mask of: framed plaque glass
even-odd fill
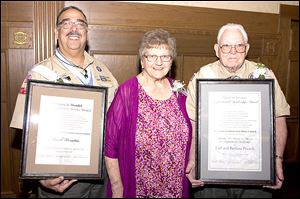
[[[47,81],[29,80],[27,84],[27,89],[25,105],[23,129],[20,171],[20,179],[42,179],[63,176],[67,179],[103,179],[103,167],[104,163],[103,154],[105,124],[107,101],[107,88],[93,86],[69,84],[61,84]]]
[[[275,182],[275,146],[274,89],[274,80],[258,80],[240,79],[236,80],[212,79],[198,79],[196,82],[196,93],[197,103],[196,113],[197,117],[196,126],[196,178],[208,184],[227,184],[250,185],[273,185]]]

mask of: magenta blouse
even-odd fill
[[[122,84],[118,89],[111,105],[108,111],[106,125],[105,145],[104,154],[110,158],[117,158],[119,162],[119,166],[124,190],[123,195],[124,198],[135,198],[136,196],[135,158],[136,147],[135,142],[137,126],[138,102],[138,81],[136,77],[133,77]],[[185,168],[186,168],[188,160],[192,135],[192,127],[186,111],[185,100],[186,102],[186,96],[179,94],[177,100],[178,104],[187,124],[189,128],[189,137],[186,151]],[[182,195],[185,199],[189,197],[189,182],[185,175],[183,177],[183,191]],[[107,197],[112,197],[110,182],[108,178],[107,191]],[[173,80],[169,78],[170,84],[172,84]]]

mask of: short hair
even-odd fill
[[[56,20],[56,27],[58,27],[59,23],[59,19],[60,17],[63,13],[64,12],[70,9],[74,9],[80,12],[84,17],[87,22],[87,17],[86,16],[81,9],[75,6],[66,6],[68,7],[64,7],[59,13]]]
[[[170,36],[169,32],[165,31],[167,30],[159,29],[155,29],[145,33],[141,41],[139,49],[139,57],[141,61],[143,55],[144,55],[146,49],[153,48],[157,48],[161,46],[162,45],[167,45],[168,49],[170,52],[170,54],[173,59],[176,58],[177,54],[176,49],[176,42],[175,38]]]
[[[226,23],[228,24],[224,25],[219,29],[217,37],[217,43],[220,44],[220,40],[222,35],[223,35],[224,31],[227,30],[231,29],[238,30],[240,31],[243,37],[245,43],[248,43],[248,37],[246,32],[243,26],[239,24],[231,23]]]

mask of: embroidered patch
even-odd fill
[[[111,81],[109,77],[107,76],[99,75],[99,79],[98,77],[97,80],[106,81]]]
[[[97,71],[102,72],[102,69],[98,66],[96,66]]]
[[[19,94],[26,94],[26,88],[25,87],[21,87],[20,92],[19,90]]]
[[[32,79],[32,75],[30,74],[28,75],[27,76],[24,80],[22,86],[19,91],[20,94],[26,94],[26,87],[28,79]]]

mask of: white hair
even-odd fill
[[[225,30],[231,29],[238,30],[240,31],[243,37],[245,43],[248,43],[248,37],[246,32],[243,26],[239,24],[231,23],[227,23],[229,24],[224,25],[220,28],[218,32],[217,39],[218,44],[220,44],[220,39]]]

